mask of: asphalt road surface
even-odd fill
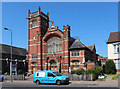
[[[50,89],[48,88],[53,89],[57,89],[55,88],[59,89],[63,88],[62,89],[66,88],[64,89],[120,89],[117,87],[108,87],[110,86],[104,87],[100,87],[93,83],[89,84],[80,84],[82,83],[78,84],[77,82],[71,83],[67,85],[62,85],[48,84],[43,84],[37,85],[31,81],[16,81],[12,82],[8,81],[4,81],[6,82],[0,83],[0,84],[2,88],[3,89]]]
[[[14,80],[13,82],[7,81],[2,82],[2,84],[0,81],[0,88],[2,87],[4,89],[10,88],[8,89],[12,88],[10,89],[14,89],[18,88],[17,89],[21,88],[24,89],[25,87],[25,89],[29,88],[27,89],[31,89],[35,88],[33,89],[39,88],[43,89],[42,88],[46,89],[49,88],[47,89],[52,88],[58,88],[56,89],[63,88],[69,88],[67,89],[73,88],[73,89],[77,88],[81,89],[79,88],[83,89],[87,89],[85,88],[90,89],[97,89],[95,88],[99,89],[98,87],[102,87],[100,89],[104,89],[105,86],[105,89],[118,89],[118,81],[114,80],[111,80],[112,76],[109,76],[111,77],[107,77],[109,78],[105,80],[107,81],[70,81],[70,84],[66,85],[62,85],[48,84],[44,84],[36,85],[36,84],[32,82],[32,78],[31,77],[27,77],[26,80]]]
[[[92,84],[72,84],[70,81],[70,84],[59,85],[51,84],[43,84],[37,85],[34,83],[30,81],[23,81],[25,82],[21,81],[16,81],[12,82],[8,81],[7,82],[3,82],[2,85],[2,87],[92,87],[90,86],[94,87],[98,87],[96,85]]]

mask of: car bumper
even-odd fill
[[[62,80],[61,82],[62,84],[67,83],[69,83],[69,80]]]

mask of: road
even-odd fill
[[[2,85],[2,89],[50,89],[48,88],[53,89],[61,89],[61,88],[65,89],[63,88],[68,89],[72,89],[70,88],[75,89],[120,89],[117,87],[108,87],[110,86],[104,87],[100,87],[96,85],[92,84],[80,84],[73,82],[68,85],[53,85],[43,84],[37,85],[32,82],[28,81],[30,82],[26,81],[16,81],[12,82],[8,81],[7,82],[3,82]]]
[[[96,87],[96,85],[94,84],[75,84],[75,81],[74,83],[70,82],[71,83],[66,85],[62,85],[48,84],[43,84],[37,85],[31,81],[16,81],[12,82],[8,81],[7,82],[3,82],[2,85],[2,87],[92,87],[90,86],[94,87],[92,86]]]
[[[11,82],[7,80],[1,83],[0,85],[3,85],[1,86],[5,88],[6,87],[118,87],[118,81],[116,80],[112,80],[112,76],[107,76],[109,77],[105,80],[107,81],[70,81],[70,84],[66,85],[59,85],[51,84],[47,85],[49,84],[44,84],[36,85],[36,84],[32,82],[32,78],[30,77],[26,77],[26,80],[15,80],[12,82]]]

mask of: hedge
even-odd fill
[[[97,66],[98,67],[95,67],[91,69],[89,69],[85,71],[84,69],[73,70],[72,69],[71,74],[78,74],[76,75],[85,74],[94,74],[92,75],[93,79],[94,80],[98,79],[98,75],[101,75],[103,73],[103,69],[101,67]]]

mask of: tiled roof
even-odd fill
[[[13,55],[17,55],[26,56],[28,52],[27,51],[26,49],[16,47],[12,46],[12,53]],[[0,44],[0,53],[11,54],[11,46],[3,44]]]
[[[109,38],[107,42],[107,44],[110,43],[116,42],[120,42],[120,31],[116,32],[111,32]]]
[[[91,45],[89,46],[85,46],[88,48],[92,51],[94,50],[94,46],[96,45]]]
[[[70,49],[75,49],[82,48],[86,48],[86,46],[82,43],[78,40],[80,39],[77,39],[77,41],[76,39],[70,47]]]
[[[97,58],[100,59],[108,59],[108,57],[100,57],[102,58]]]

